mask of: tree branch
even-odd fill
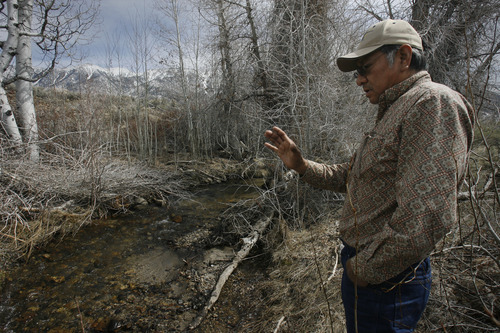
[[[233,259],[232,263],[228,265],[220,276],[218,281],[206,305],[190,326],[190,330],[197,328],[205,318],[209,311],[217,301],[221,293],[221,291],[228,278],[241,262],[241,261],[245,259],[248,254],[272,220],[274,216],[274,211],[270,216],[256,223],[252,232],[246,237],[242,239],[243,245]]]

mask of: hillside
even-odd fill
[[[110,95],[121,95],[136,96],[144,93],[146,86],[149,91],[149,95],[154,96],[172,97],[176,95],[178,90],[178,78],[175,70],[163,69],[159,69],[149,70],[146,74],[142,73],[136,73],[127,69],[119,68],[105,68],[89,64],[85,64],[74,67],[64,68],[56,68],[52,72],[36,81],[35,85],[39,87],[48,88],[54,88],[67,90],[72,92],[93,91],[103,92]]]

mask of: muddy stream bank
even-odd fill
[[[5,332],[182,332],[187,330],[189,325],[206,303],[220,273],[231,260],[238,248],[210,246],[214,228],[218,227],[220,214],[233,202],[257,197],[256,182],[251,184],[243,183],[230,183],[206,186],[198,190],[192,200],[184,200],[167,208],[151,206],[145,207],[129,216],[97,221],[81,230],[75,236],[67,236],[33,253],[28,263],[20,263],[7,274],[0,296],[0,331]],[[259,267],[265,259],[261,258],[247,260],[237,269],[226,286],[224,294],[196,332],[224,332],[247,331],[262,310],[258,306],[261,296],[253,286],[264,277],[264,270]]]

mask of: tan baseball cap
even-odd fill
[[[364,35],[357,49],[353,52],[338,58],[336,63],[341,71],[347,72],[355,70],[357,67],[356,63],[358,59],[372,52],[385,45],[399,45],[408,44],[413,47],[418,49],[423,50],[422,40],[418,33],[408,22],[401,20],[393,20],[389,19],[377,23],[368,29]]]

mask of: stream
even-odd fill
[[[188,326],[204,306],[219,275],[237,250],[230,247],[209,247],[206,243],[212,229],[218,226],[219,216],[232,203],[242,200],[256,198],[258,194],[255,184],[239,183],[209,185],[199,189],[191,200],[183,200],[169,207],[149,206],[127,216],[96,221],[82,229],[74,235],[68,235],[51,243],[39,250],[35,250],[27,263],[22,262],[8,272],[0,297],[0,332],[181,332],[187,330]],[[211,324],[197,331],[229,332],[245,317],[250,320],[254,313],[245,309],[234,310],[234,302],[238,302],[236,294],[235,299],[222,301],[229,308],[222,311],[228,316],[224,322],[226,328]],[[253,266],[247,269],[251,280],[263,277]]]

